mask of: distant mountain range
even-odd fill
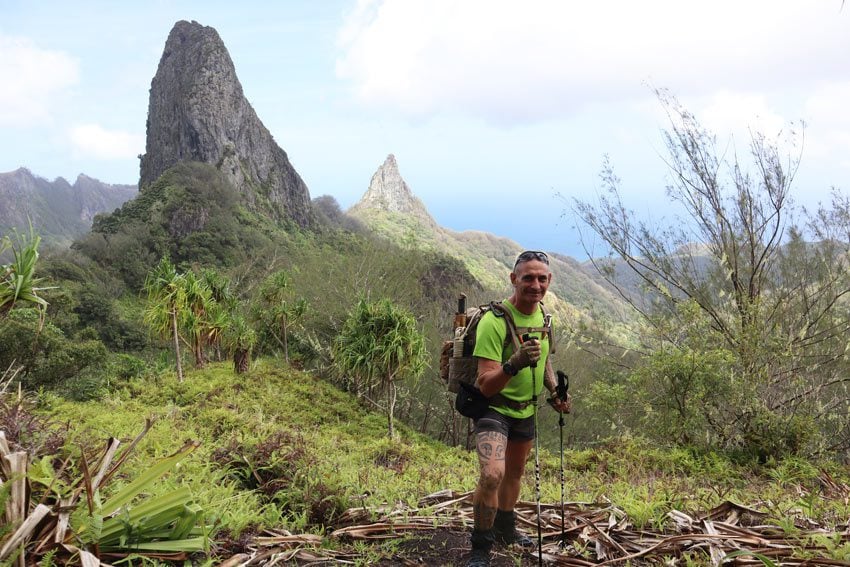
[[[104,183],[81,173],[72,185],[62,177],[51,181],[35,175],[25,168],[20,168],[14,171],[0,174],[0,234],[8,234],[14,229],[26,231],[30,221],[46,243],[66,246],[74,239],[90,230],[94,216],[100,213],[109,212],[119,207],[138,193],[138,188],[133,185],[116,185]]]

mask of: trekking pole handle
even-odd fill
[[[555,409],[555,401],[566,401],[568,396],[569,382],[569,378],[567,374],[561,370],[557,370],[557,384],[555,392],[553,396],[547,399],[550,405]],[[563,421],[563,416],[560,417]]]
[[[529,333],[524,333],[521,338],[523,343],[533,339]],[[529,364],[531,365],[529,365],[531,369],[536,369],[537,365],[536,361]]]
[[[557,377],[557,386],[556,390],[558,398],[562,400],[566,400],[567,395],[569,387],[569,378],[567,374],[561,370],[556,371]]]

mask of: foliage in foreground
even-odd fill
[[[126,481],[113,482],[119,470],[149,427],[149,421],[138,437],[119,451],[120,441],[113,438],[96,454],[90,451],[58,451],[69,425],[62,426],[34,412],[32,401],[18,392],[8,391],[20,368],[9,367],[0,377],[0,486],[0,507],[6,510],[0,519],[0,562],[11,561],[29,565],[33,555],[54,558],[58,552],[63,559],[77,558],[85,565],[100,565],[95,557],[104,551],[120,556],[141,551],[188,553],[209,550],[209,528],[203,524],[203,510],[193,502],[190,492],[183,487],[150,498],[143,496],[154,484],[194,450],[196,443],[188,443],[168,457],[147,464],[139,474]]]
[[[122,439],[133,438],[146,417],[158,418],[122,469],[127,481],[116,480],[116,491],[149,468],[151,460],[165,457],[180,449],[185,439],[198,439],[202,444],[150,493],[153,498],[184,488],[204,513],[203,523],[216,526],[213,538],[221,543],[212,553],[227,555],[234,541],[269,528],[326,535],[347,508],[360,507],[382,509],[401,503],[414,509],[422,496],[447,488],[463,491],[473,489],[477,473],[473,454],[441,445],[402,426],[396,439],[386,438],[385,417],[362,407],[353,397],[308,374],[262,360],[245,375],[234,375],[228,365],[212,363],[205,370],[189,370],[182,384],[173,375],[129,380],[100,402],[69,402],[51,395],[41,396],[41,410],[72,424],[65,447],[72,453],[80,446],[92,448],[110,434]],[[625,440],[591,449],[566,451],[566,493],[569,501],[616,502],[637,526],[663,526],[671,509],[692,513],[707,510],[727,500],[768,509],[772,521],[792,527],[807,516],[825,525],[838,525],[850,515],[850,503],[824,493],[824,477],[848,484],[848,472],[833,465],[820,466],[795,458],[752,468],[737,465],[720,456],[683,449],[660,450],[638,440]],[[560,462],[556,453],[541,452],[541,489],[543,502],[557,502],[560,497]],[[535,493],[530,472],[521,491],[525,500]],[[541,431],[544,438],[557,436],[555,429]]]
[[[7,235],[0,236],[0,256],[9,248],[12,254],[12,262],[0,266],[0,319],[6,318],[16,304],[30,305],[37,308],[42,322],[47,305],[46,300],[41,296],[45,289],[42,285],[45,279],[36,276],[36,265],[39,255],[38,249],[41,239],[30,226],[29,235],[20,235],[14,240]]]

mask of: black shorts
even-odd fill
[[[475,420],[475,435],[487,431],[494,431],[503,434],[511,441],[528,441],[534,439],[535,434],[534,421],[533,415],[526,418],[516,418],[505,416],[492,408],[488,408],[487,412],[481,417]]]

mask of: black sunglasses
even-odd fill
[[[542,262],[548,265],[549,261],[548,257],[546,253],[541,251],[523,251],[517,258],[515,263],[514,268],[521,263],[533,260],[537,260]]]

